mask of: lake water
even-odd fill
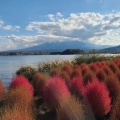
[[[75,58],[76,55],[30,55],[26,56],[0,56],[0,78],[3,82],[6,87],[10,82],[12,78],[15,74],[16,70],[17,70],[22,66],[30,65],[33,66],[37,67],[38,64],[42,62],[48,61],[59,60],[71,59]]]

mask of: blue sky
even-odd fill
[[[106,45],[120,45],[120,1],[118,0],[33,0],[0,0],[0,51],[5,50],[14,49],[18,49],[32,46],[41,44],[47,42],[53,41],[57,41],[80,40],[80,41],[92,43]]]

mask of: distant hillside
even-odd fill
[[[61,41],[63,42],[59,41],[55,41],[57,42],[46,42],[46,43],[31,47],[17,50],[3,51],[6,52],[61,52],[67,49],[78,49],[86,51],[93,49],[97,49],[97,50],[105,48],[109,47],[108,46],[100,45],[92,44],[79,41]]]
[[[99,52],[112,53],[116,53],[120,52],[120,44],[119,46],[111,47],[99,50],[101,51]]]

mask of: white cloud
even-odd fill
[[[4,21],[0,20],[0,28],[1,30],[12,31],[19,31],[20,27],[20,26],[7,25],[5,25]]]
[[[57,12],[56,16],[59,17],[63,17],[62,13],[58,12]]]
[[[48,16],[51,21],[55,21],[54,15],[53,14],[49,14]]]
[[[105,40],[107,37],[108,36],[112,38],[111,34],[108,35],[111,31],[114,32],[114,30],[119,30],[120,26],[120,12],[113,13],[107,14],[106,15],[98,13],[91,12],[87,12],[85,13],[78,13],[80,14],[71,13],[69,17],[67,18],[63,18],[61,13],[57,13],[56,15],[48,15],[51,16],[53,19],[54,17],[54,20],[50,19],[53,21],[48,22],[44,22],[34,21],[30,23],[29,24],[26,28],[28,30],[36,30],[39,34],[43,34],[43,33],[47,35],[51,34],[51,35],[64,37],[68,37],[72,39],[78,39],[82,41],[89,42],[91,42],[91,38],[93,43],[99,43],[99,37],[101,42],[102,41],[102,39],[104,44]],[[56,19],[55,16],[60,16],[60,17]],[[94,38],[98,37],[97,42]],[[110,40],[109,43],[110,45]]]

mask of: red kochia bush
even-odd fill
[[[1,80],[0,81],[0,101],[3,97],[4,93],[4,86]]]
[[[66,64],[65,64],[62,69],[64,71],[68,72],[69,75],[71,75],[72,71],[72,69],[70,65]]]
[[[24,87],[27,91],[28,90],[29,93],[33,95],[34,93],[33,87],[32,86],[29,82],[27,78],[26,78],[22,75],[18,75],[20,76],[17,76],[13,78],[11,83],[10,84],[9,89],[20,87]]]
[[[70,93],[63,79],[59,77],[54,77],[52,78],[51,78],[45,86],[44,91],[44,99],[46,103],[46,104],[48,107],[53,109],[59,106],[60,102],[70,96]]]
[[[71,81],[70,85],[70,89],[71,93],[75,94],[77,96],[81,97],[82,95],[82,91],[84,87],[84,86],[82,81],[83,80],[78,77],[74,77]]]
[[[53,68],[50,72],[50,76],[52,77],[56,76],[60,76],[60,74],[61,74],[59,69],[57,68]]]
[[[95,115],[97,116],[95,117],[101,117],[107,114],[111,109],[111,104],[110,106],[111,100],[111,98],[109,96],[109,92],[105,85],[103,84],[105,83],[96,80],[94,81],[90,82],[92,83],[89,82],[84,90],[83,95],[83,100],[85,105],[88,105],[89,104],[94,114]]]
[[[97,72],[99,68],[98,67],[95,63],[91,63],[90,62],[89,67],[93,72]]]
[[[120,94],[116,99],[113,105],[111,113],[110,120],[120,120]]]
[[[112,99],[113,100],[117,99],[116,98],[120,93],[120,83],[118,79],[116,79],[118,78],[112,75],[111,75],[107,77],[106,82],[105,82],[107,87],[110,92],[110,95]]]
[[[47,82],[49,78],[48,75],[43,74],[38,72],[38,73],[35,74],[33,78],[33,84],[35,92],[35,95],[40,96],[42,96],[43,98],[44,88],[44,87]]]

